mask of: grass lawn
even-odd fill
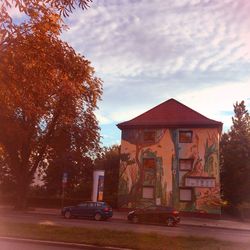
[[[72,227],[68,227],[43,225],[16,223],[0,223],[0,236],[17,237],[35,239],[79,243],[92,244],[102,246],[112,246],[136,249],[151,250],[157,250],[164,249],[169,250],[196,249],[209,250],[207,249],[216,250],[231,250],[236,249],[247,250],[250,246],[245,244],[218,241],[210,238],[186,237],[169,237],[156,234],[127,232],[123,232],[104,229],[92,229]]]

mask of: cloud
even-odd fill
[[[19,9],[14,6],[11,6],[13,7],[7,9],[9,14],[10,15],[12,19],[20,19],[24,17],[24,14],[23,13],[19,11]]]
[[[168,99],[173,97],[207,116],[224,122],[226,127],[230,126],[231,116],[221,112],[233,110],[233,103],[250,97],[250,31],[250,1],[240,0],[164,0],[96,0],[87,11],[76,11],[67,22],[70,28],[62,37],[67,41],[79,52],[87,57],[92,63],[96,70],[96,74],[104,80],[104,92],[102,100],[99,104],[98,118],[101,123],[110,127],[108,133],[112,133],[111,127],[115,132],[114,123],[130,119],[139,114]],[[248,110],[250,106],[248,100],[247,104]]]
[[[221,86],[216,86],[202,89],[198,91],[192,90],[184,94],[177,95],[176,98],[182,102],[187,104],[190,107],[204,115],[212,119],[220,121],[224,123],[224,130],[228,130],[230,128],[232,121],[231,119],[234,114],[233,111],[233,104],[234,104],[243,100],[247,103],[245,104],[249,106],[250,103],[248,99],[250,88],[250,78],[245,81],[240,83],[235,83],[231,82]]]
[[[99,124],[103,125],[104,124],[108,124],[112,122],[110,119],[105,116],[98,110],[95,112],[96,119],[98,120]]]
[[[143,74],[151,75],[164,76],[185,70],[193,71],[197,70],[206,71],[210,66],[212,70],[218,70],[218,67],[226,69],[229,65],[243,61],[249,63],[249,34],[248,30],[250,19],[246,14],[250,9],[250,4],[245,1],[203,1],[153,1],[98,1],[86,13],[79,12],[71,18],[69,23],[73,27],[65,36],[77,49],[91,58],[97,70],[101,75],[110,74],[117,76],[139,76]]]

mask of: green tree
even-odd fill
[[[229,202],[231,206],[235,207],[239,204],[244,201],[250,201],[250,192],[249,194],[250,186],[250,117],[243,100],[239,104],[237,101],[234,107],[234,116],[232,119],[233,124],[231,128],[228,133],[223,134],[221,141],[221,176],[222,190],[224,198]]]
[[[69,127],[61,127],[56,131],[53,139],[50,144],[50,149],[47,155],[47,166],[43,175],[44,186],[46,194],[52,196],[60,196],[62,189],[62,179],[63,173],[67,173],[68,179],[65,189],[65,196],[72,198],[90,199],[91,195],[92,185],[93,163],[93,159],[99,150],[99,145],[98,141],[95,142],[88,131],[83,126],[79,128],[79,124],[75,123],[70,125]],[[89,143],[89,139],[96,151],[92,151],[92,156],[90,150],[86,147]]]
[[[0,21],[0,122],[0,144],[5,165],[1,163],[1,167],[8,167],[8,175],[14,183],[13,188],[16,194],[15,203],[16,208],[21,209],[25,207],[28,190],[34,178],[34,174],[45,165],[53,139],[61,126],[67,128],[76,123],[77,130],[85,130],[86,138],[83,154],[91,155],[96,149],[96,145],[99,141],[99,130],[94,111],[97,107],[97,103],[102,93],[102,83],[100,79],[95,77],[94,70],[87,59],[75,52],[73,48],[61,40],[59,36],[63,26],[61,15],[69,13],[76,2],[83,6],[90,1],[50,0],[45,2],[40,0],[20,1],[9,1],[5,0],[1,2]],[[8,13],[8,5],[15,5],[29,18],[20,24],[14,24]]]

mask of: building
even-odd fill
[[[173,206],[181,211],[188,212],[195,212],[213,214],[220,214],[221,210],[219,168],[219,142],[222,129],[222,123],[208,118],[202,115],[172,98],[133,119],[116,125],[122,132],[120,173],[118,199],[118,203],[119,207],[128,208],[141,205],[153,204]]]

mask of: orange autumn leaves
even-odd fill
[[[22,107],[26,111],[26,115],[31,116],[44,114],[55,107],[59,102],[67,108],[70,103],[79,106],[84,106],[85,101],[87,106],[92,105],[96,107],[97,100],[101,97],[101,82],[99,78],[94,77],[94,71],[87,60],[76,54],[72,48],[58,39],[49,37],[45,34],[40,33],[38,34],[31,34],[13,39],[13,42],[3,51],[1,51],[0,73],[0,80],[1,84],[0,89],[1,100],[5,100],[6,108]]]
[[[9,1],[5,0],[1,3],[0,24],[0,131],[0,145],[10,160],[8,166],[13,177],[15,179],[18,201],[24,198],[36,170],[40,167],[41,163],[45,158],[58,127],[66,129],[76,127],[80,134],[84,133],[86,140],[84,140],[85,145],[81,145],[82,149],[82,155],[98,149],[99,137],[99,128],[94,113],[102,93],[102,81],[95,76],[94,69],[86,58],[76,53],[70,45],[62,41],[59,36],[63,26],[62,15],[65,11],[69,13],[76,3],[83,6],[90,1],[49,0],[45,1],[34,0],[26,1]],[[29,18],[18,24],[14,23],[8,12],[11,6],[15,6]]]
[[[35,32],[35,31],[42,30],[50,33],[50,35],[54,34],[59,35],[64,27],[62,17],[68,17],[77,6],[83,9],[87,9],[92,1],[93,0],[24,0],[2,0],[0,4],[0,46],[2,46],[10,36],[20,31],[19,29],[21,26],[23,30]],[[19,11],[23,15],[21,19],[18,24],[13,21],[13,18],[10,13],[14,8],[17,12]]]

